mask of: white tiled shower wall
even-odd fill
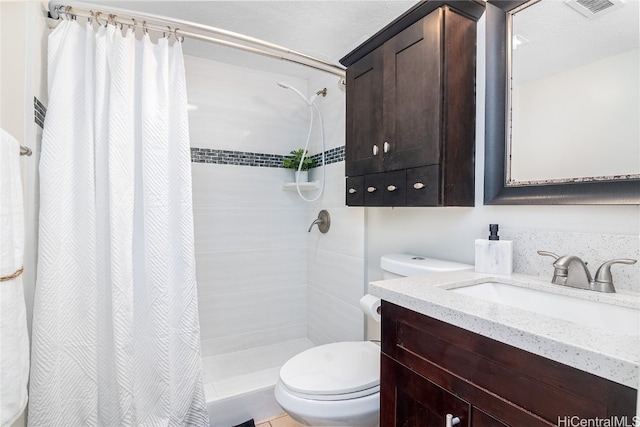
[[[295,192],[281,191],[281,183],[290,180],[291,172],[285,169],[198,163],[192,163],[197,266],[202,343],[204,357],[308,336],[315,344],[344,340],[358,340],[363,338],[363,317],[358,302],[364,291],[364,209],[344,206],[344,161],[326,165],[325,193],[318,201],[310,203],[300,200]],[[191,141],[192,147],[283,154],[305,145],[308,126],[308,107],[292,92],[278,87],[275,82],[283,81],[310,95],[325,87],[328,91],[327,97],[318,97],[316,104],[322,113],[325,135],[325,150],[344,146],[345,94],[338,87],[338,76],[318,76],[309,81],[188,57],[186,61]],[[332,219],[331,231],[322,235],[315,226],[308,234],[307,229],[321,209],[328,209]],[[322,152],[317,116],[309,149],[312,154]],[[322,180],[322,168],[315,168],[310,179]],[[309,192],[306,197],[313,197],[317,193]]]
[[[321,234],[315,226],[308,238],[308,338],[316,344],[338,341],[362,340],[364,332],[363,313],[359,306],[359,300],[365,292],[364,270],[365,236],[364,208],[345,207],[345,190],[344,161],[327,165],[325,191],[320,199],[310,204],[306,222],[311,224],[321,209],[325,209],[331,214],[331,227],[327,234]],[[324,125],[326,150],[345,145],[345,93],[339,89],[338,77],[326,75],[309,81],[309,90],[311,94],[325,87],[329,90],[326,98],[319,98],[316,103],[322,114]],[[322,168],[314,168],[312,175],[313,179],[321,179]],[[315,141],[320,140],[317,134],[313,136]]]
[[[289,171],[281,168],[256,167],[202,163],[192,163],[196,257],[203,358],[210,356],[306,337],[307,262],[306,257],[306,204],[298,200],[294,193],[281,191],[281,184],[289,179]],[[305,92],[307,81],[187,56],[185,62],[188,94],[191,147],[278,154],[285,154],[302,144],[307,128],[305,104],[294,94],[277,86],[275,82],[283,80]]]

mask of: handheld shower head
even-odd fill
[[[326,88],[314,94],[308,99],[299,91],[296,89],[283,82],[276,82],[278,86],[284,89],[289,89],[295,93],[306,103],[309,108],[309,130],[307,136],[306,144],[303,152],[307,154],[312,132],[314,117],[314,112],[318,114],[320,133],[322,144],[322,182],[319,193],[314,197],[316,198],[309,199],[304,196],[301,191],[298,177],[296,175],[296,187],[299,197],[308,202],[317,201],[324,191],[325,179],[325,142],[322,121],[322,117],[319,109],[314,103],[317,97],[322,94],[324,97],[326,94]],[[304,158],[304,155],[298,166],[298,171],[300,171],[302,167]]]
[[[309,106],[311,106],[313,101],[308,99],[299,91],[291,86],[290,86],[283,82],[277,82],[277,85],[285,89],[289,89],[295,93],[302,98],[305,103]],[[316,97],[312,98],[315,99],[315,98]]]

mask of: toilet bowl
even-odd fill
[[[275,389],[275,397],[282,408],[293,418],[304,425],[317,426],[353,426],[374,427],[378,424],[379,401],[379,380],[380,350],[378,345],[371,342],[342,342],[323,345],[309,349],[295,356],[285,363],[280,371],[280,378]]]
[[[274,390],[276,401],[293,419],[306,426],[340,426],[375,427],[379,425],[380,349],[378,344],[368,341],[339,342],[318,346],[305,351],[288,360],[281,368],[279,380]],[[381,257],[381,265],[385,278],[401,277],[449,271],[473,269],[471,265],[439,260],[404,254],[391,254]]]

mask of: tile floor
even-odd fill
[[[275,417],[265,420],[261,421],[256,424],[256,427],[303,427],[298,423],[287,415],[283,413]]]
[[[263,389],[274,386],[277,382],[280,368],[289,358],[305,350],[314,346],[312,342],[304,338],[231,353],[202,358],[204,382],[204,389],[207,402],[225,399],[245,393]],[[282,424],[283,427],[288,427],[290,424]]]

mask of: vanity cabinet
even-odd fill
[[[459,418],[461,426],[466,426],[470,417],[471,405],[443,388],[428,380],[382,353],[381,358],[381,371],[385,377],[381,382],[394,384],[393,394],[387,393],[381,395],[381,408],[393,404],[394,412],[386,411],[381,417],[381,426],[423,427],[432,426],[445,426],[447,413]]]
[[[380,424],[385,427],[404,426],[436,427],[444,426],[447,412],[460,419],[459,426],[488,427],[528,427],[569,425],[573,416],[573,421],[617,418],[632,422],[635,411],[636,390],[471,332],[384,301],[382,305],[381,409]]]
[[[476,22],[484,9],[478,2],[469,0],[454,2],[424,2],[415,7],[340,61],[347,69],[345,172],[347,176],[347,205],[382,206],[474,206],[475,90],[476,38]]]

